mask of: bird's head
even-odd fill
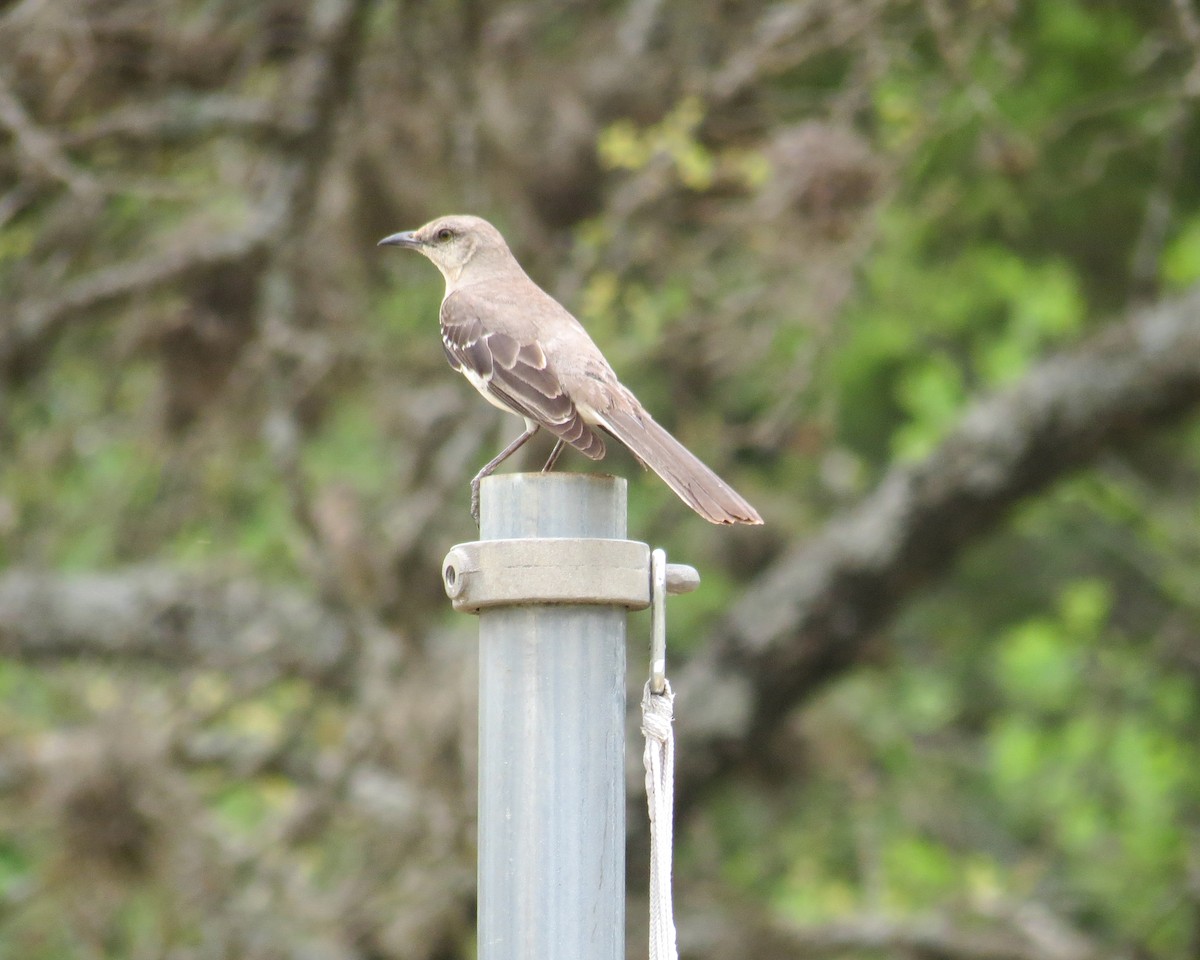
[[[438,218],[413,231],[405,231],[393,234],[379,241],[378,246],[392,245],[415,250],[428,258],[439,268],[449,287],[479,279],[495,271],[509,268],[516,263],[503,237],[495,227],[481,218],[468,215],[452,215]]]

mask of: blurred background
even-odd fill
[[[450,613],[437,572],[448,546],[472,538],[467,481],[518,430],[446,367],[435,322],[443,281],[422,258],[374,248],[379,237],[452,211],[493,219],[533,277],[575,311],[646,406],[763,512],[763,529],[710,528],[619,450],[599,467],[630,478],[630,533],[701,569],[703,589],[670,605],[679,761],[676,888],[683,956],[1068,960],[1200,957],[1200,10],[1194,0],[613,0],[263,0],[9,0],[0,17],[0,958],[454,959],[474,956],[474,620]],[[646,861],[639,774],[630,770],[630,956],[643,955]],[[641,689],[646,619],[631,620],[631,691]],[[569,454],[564,469],[598,469]]]

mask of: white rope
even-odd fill
[[[674,742],[672,725],[674,696],[669,683],[665,681],[662,693],[653,694],[649,680],[645,685],[642,702],[642,731],[646,739],[644,759],[650,826],[651,859],[650,878],[650,927],[649,960],[678,960],[671,888],[673,816]]]

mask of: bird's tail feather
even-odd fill
[[[646,465],[652,469],[689,506],[706,519],[715,524],[762,524],[762,519],[751,505],[669,433],[630,397],[631,403],[605,411],[604,426]]]

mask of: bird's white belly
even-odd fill
[[[513,410],[488,390],[487,386],[491,377],[484,377],[464,365],[459,370],[482,396],[491,404],[499,409],[511,414],[516,414]]]

